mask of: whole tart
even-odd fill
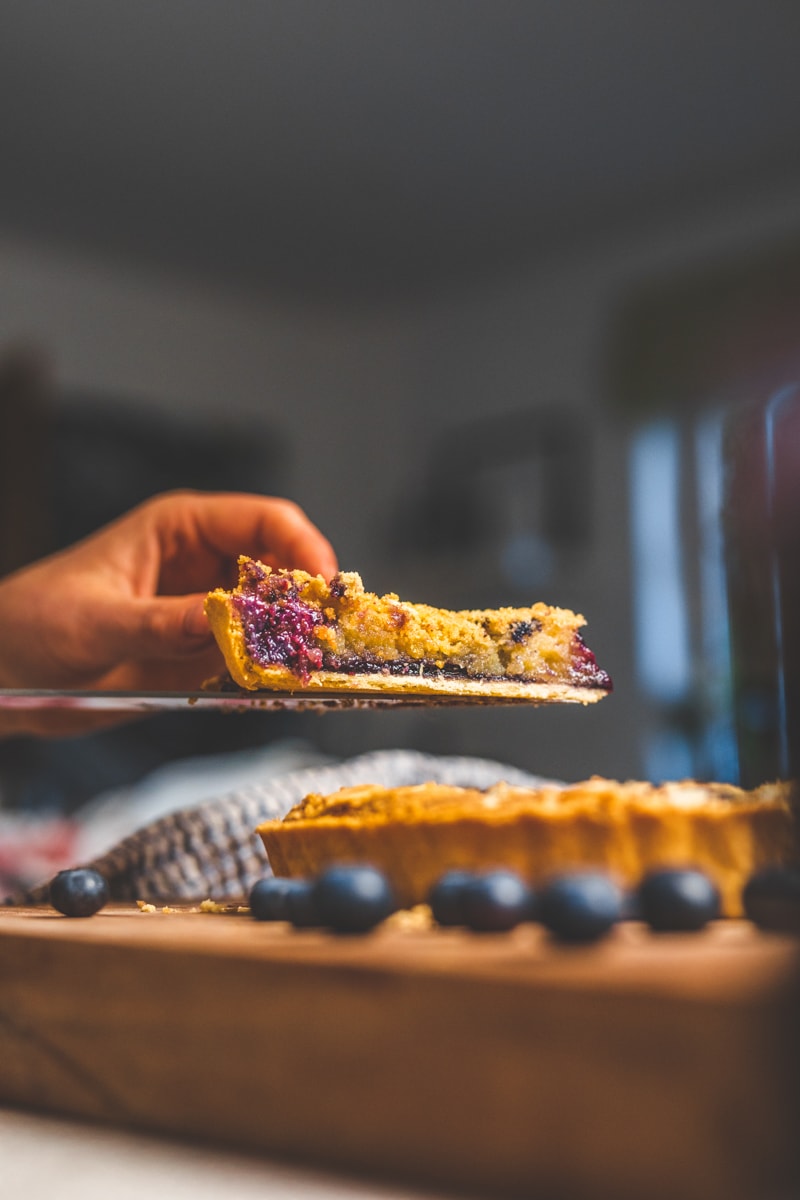
[[[664,866],[695,867],[708,873],[719,887],[726,916],[741,915],[741,889],[752,872],[764,866],[792,861],[797,853],[792,784],[777,782],[747,792],[734,786],[683,781],[656,786],[637,781],[621,782],[595,777],[579,784],[528,789],[499,784],[485,791],[430,783],[389,789],[370,785],[343,789],[327,796],[310,794],[280,821],[269,821],[257,827],[274,873],[286,876],[313,876],[332,863],[369,862],[386,872],[403,907],[425,902],[433,883],[449,868],[477,870],[500,866],[514,869],[537,885],[560,871],[592,867],[610,871],[624,886],[635,886],[647,871]]]
[[[330,583],[301,571],[276,570],[244,556],[239,561],[239,582],[235,590],[216,589],[206,597],[205,611],[234,683],[247,690],[346,691],[519,698],[537,702],[596,702],[611,690],[611,680],[582,640],[579,630],[586,623],[580,614],[538,603],[528,607],[473,611],[452,611],[402,601],[394,594],[380,596],[367,592],[358,573],[338,573]]]

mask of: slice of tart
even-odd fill
[[[231,592],[219,589],[208,594],[204,608],[233,680],[242,688],[300,691],[336,690],[528,699],[533,702],[595,702],[611,691],[611,682],[581,638],[582,615],[541,603],[529,607],[457,612],[402,601],[395,595],[378,596],[365,591],[359,574],[339,572],[330,583],[301,571],[274,570],[253,559],[241,557],[239,583]]]
[[[647,871],[662,867],[693,867],[707,872],[719,886],[725,915],[741,915],[741,888],[752,873],[762,867],[795,861],[798,847],[793,808],[794,787],[788,783],[772,783],[749,792],[730,785],[682,781],[655,786],[637,781],[623,783],[597,777],[573,785],[520,788],[501,783],[485,791],[431,783],[394,788],[369,785],[343,789],[326,796],[311,793],[281,820],[264,822],[258,829],[275,875],[312,877],[332,863],[368,862],[386,872],[404,908],[426,901],[432,884],[448,869],[512,868],[537,885],[557,872],[591,867],[608,871],[626,886],[636,886]]]

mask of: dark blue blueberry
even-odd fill
[[[363,933],[372,929],[392,913],[396,907],[394,893],[385,875],[376,868],[366,865],[343,865],[328,867],[316,881],[314,896],[321,924],[334,931],[344,933]]]
[[[689,869],[661,869],[648,874],[640,885],[638,895],[641,918],[656,932],[697,932],[720,915],[720,898],[718,889],[711,879],[701,871]]]
[[[744,888],[742,897],[745,915],[759,927],[770,931],[795,933],[800,931],[800,869],[784,867],[763,868],[751,877]]]
[[[287,896],[297,881],[284,877],[267,876],[257,881],[250,890],[249,903],[251,914],[255,919],[262,921],[289,921]]]
[[[460,926],[466,923],[463,904],[464,887],[474,879],[474,873],[464,870],[453,869],[442,875],[432,888],[428,898],[434,920],[440,925],[449,927]]]
[[[62,914],[69,917],[88,917],[99,911],[109,901],[110,895],[108,885],[104,877],[92,868],[74,868],[60,871],[52,880],[49,887],[50,903]]]
[[[623,899],[621,891],[607,875],[591,872],[576,872],[555,878],[548,883],[539,898],[539,919],[554,936],[563,941],[579,943],[593,941],[605,935],[623,916]]]
[[[511,638],[514,643],[518,644],[523,642],[533,633],[534,629],[541,629],[541,622],[535,619],[530,620],[522,620],[514,622],[510,628]]]
[[[472,930],[478,932],[505,932],[530,919],[533,914],[533,894],[531,888],[512,870],[498,869],[473,876],[463,887],[461,903],[465,924]]]
[[[310,928],[317,927],[322,924],[316,901],[315,888],[315,881],[308,879],[292,879],[286,881],[289,885],[285,895],[286,917],[296,928]]]

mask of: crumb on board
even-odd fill
[[[221,915],[250,915],[250,906],[237,903],[227,903],[206,898],[197,905],[187,908],[178,908],[166,905],[160,908],[148,901],[137,900],[136,904],[139,910],[145,913],[182,914],[188,912],[194,913],[198,912]],[[382,923],[385,928],[397,931],[408,932],[431,929],[434,925],[430,907],[426,904],[420,904],[408,909],[397,910]]]
[[[180,915],[199,912],[232,915],[240,914],[245,915],[250,913],[249,907],[241,904],[220,902],[207,898],[198,905],[176,907],[165,904],[160,908],[150,902],[137,899],[136,904],[139,910],[148,914],[157,913]]]
[[[216,901],[208,897],[200,903],[199,911],[206,913],[221,914],[240,914],[244,915],[249,914],[250,910],[247,905],[225,903]]]
[[[430,907],[426,904],[420,904],[408,909],[399,910],[389,916],[384,923],[386,928],[403,931],[424,930],[432,928],[433,920]]]

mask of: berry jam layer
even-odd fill
[[[325,653],[322,657],[322,669],[348,675],[380,674],[399,677],[412,677],[416,675],[426,678],[472,679],[494,682],[509,678],[508,674],[492,674],[476,671],[456,662],[428,659],[397,658],[384,661],[375,656],[352,656],[346,657]],[[577,643],[575,658],[569,663],[566,670],[559,674],[552,672],[552,680],[561,679],[575,685],[612,691],[612,682],[607,673],[597,666],[595,656],[576,634]],[[520,682],[536,682],[543,681],[523,676],[512,676]]]

